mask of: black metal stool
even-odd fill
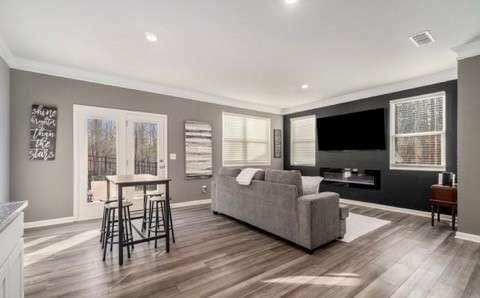
[[[156,197],[160,197],[164,196],[164,192],[162,191],[154,190],[156,191],[147,191],[145,195],[143,197],[144,215],[142,221],[142,232],[146,230],[147,228],[148,216],[150,215],[147,215],[147,203],[148,203],[150,198]]]
[[[133,251],[134,247],[133,243],[128,243],[133,241],[133,232],[132,228],[131,219],[130,208],[133,204],[132,202],[124,201],[123,204],[123,208],[124,218],[123,223],[118,222],[118,214],[116,219],[116,214],[118,211],[118,202],[112,202],[104,204],[105,224],[105,230],[103,238],[102,246],[103,250],[103,261],[105,261],[108,244],[110,244],[110,253],[113,249],[113,244],[116,243],[114,239],[117,235],[118,238],[118,225],[123,224],[124,226],[124,242],[127,243],[127,248],[128,258],[130,258],[130,246]]]
[[[154,196],[149,198],[149,207],[148,232],[148,236],[149,238],[152,231],[156,237],[159,233],[165,233],[165,219],[167,210],[166,205],[167,203],[163,195],[159,196]],[[175,238],[173,224],[172,215],[170,206],[168,206],[169,214],[168,213],[169,223],[169,230],[172,234],[172,240],[175,244]],[[155,248],[157,248],[157,239],[155,239]],[[164,229],[160,230],[160,228],[161,227]],[[159,216],[161,212],[161,217]]]
[[[100,232],[100,243],[102,243],[102,244],[101,248],[103,249],[104,238],[106,229],[107,215],[107,208],[104,206],[102,220]],[[115,202],[117,202],[116,196],[112,196],[109,200],[103,199],[99,201],[104,203],[104,205],[108,204]]]

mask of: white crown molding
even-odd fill
[[[18,57],[16,57],[12,54],[4,40],[0,36],[0,55],[11,68],[26,71],[84,81],[106,85],[136,90],[171,96],[186,99],[233,107],[281,115],[281,108],[272,106],[234,99],[207,93],[163,86],[159,84],[125,78],[123,77],[88,71],[76,68],[46,63]]]
[[[282,109],[282,115],[290,114],[309,110],[334,105],[354,101],[371,97],[405,90],[438,83],[457,79],[457,68],[453,68],[431,74],[414,78],[407,80],[385,85],[380,86],[363,90],[327,99],[318,100],[313,102],[297,106]]]
[[[477,39],[467,43],[454,48],[453,49],[457,54],[457,59],[460,60],[480,55],[480,40]]]
[[[456,232],[455,237],[455,238],[463,240],[471,241],[472,242],[480,243],[480,235],[471,234],[467,233],[460,232]]]
[[[284,115],[328,106],[362,99],[374,96],[395,92],[450,80],[457,79],[457,69],[453,68],[432,74],[394,83],[358,91],[351,93],[327,99],[318,100],[301,105],[284,108],[254,103],[225,97],[198,91],[193,91],[177,88],[168,87],[153,83],[100,73],[88,71],[76,68],[52,64],[16,57],[12,54],[4,41],[0,38],[0,55],[6,62],[10,68],[78,80],[159,94],[198,101],[250,110],[275,114]],[[474,56],[480,53],[480,41],[475,41],[453,49],[458,53],[460,57]]]
[[[198,101],[250,110],[275,114],[281,114],[281,108],[265,105],[258,104],[251,102],[234,99],[202,92],[168,87],[153,83],[130,79],[122,77],[93,72],[71,67],[62,66],[16,57],[12,57],[10,67],[15,69],[32,72],[55,76],[83,81],[124,88],[142,91]]]
[[[6,62],[9,67],[12,67],[13,60],[14,58],[12,54],[4,41],[0,36],[0,57]]]

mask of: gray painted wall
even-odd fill
[[[184,180],[184,120],[199,120],[211,123],[214,131],[214,166],[216,171],[221,164],[221,113],[224,111],[270,117],[272,121],[272,128],[282,128],[282,116],[262,113],[184,99],[109,86],[15,70],[11,70],[11,184],[12,200],[29,200],[29,207],[24,214],[26,222],[73,216],[73,104],[78,104],[147,112],[164,114],[168,115],[168,152],[177,154],[177,160],[169,162],[169,176],[174,179],[172,191],[173,203],[210,198],[210,194],[201,194],[201,185],[209,185],[210,180]],[[32,103],[44,103],[58,106],[57,156],[55,161],[27,161],[28,130],[29,126],[28,119]],[[272,159],[272,168],[283,168],[283,159]]]
[[[458,61],[458,162],[459,186],[458,191],[459,199],[459,231],[473,234],[480,235],[480,205],[479,184],[478,180],[480,176],[480,101],[480,56],[478,56]]]
[[[0,58],[0,109],[1,113],[0,120],[0,203],[7,202],[9,201],[9,155],[10,139],[9,135],[10,95],[10,71],[8,66],[2,58]]]

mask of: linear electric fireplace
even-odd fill
[[[346,168],[320,168],[320,175],[325,178],[321,183],[349,187],[361,188],[370,189],[380,189],[380,182],[381,170],[366,169]]]

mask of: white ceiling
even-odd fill
[[[286,5],[283,0],[153,0],[131,1],[44,0],[40,1],[0,0],[0,36],[15,57],[138,81],[211,94],[224,98],[246,101],[279,108],[289,108],[377,86],[405,80],[455,67],[457,57],[451,48],[465,43],[480,33],[480,1],[476,0],[299,0],[296,4]],[[437,42],[417,49],[407,37],[426,29],[430,30]],[[143,36],[146,31],[154,32],[158,37],[158,43],[148,43]],[[306,91],[299,88],[305,82],[311,87]]]

